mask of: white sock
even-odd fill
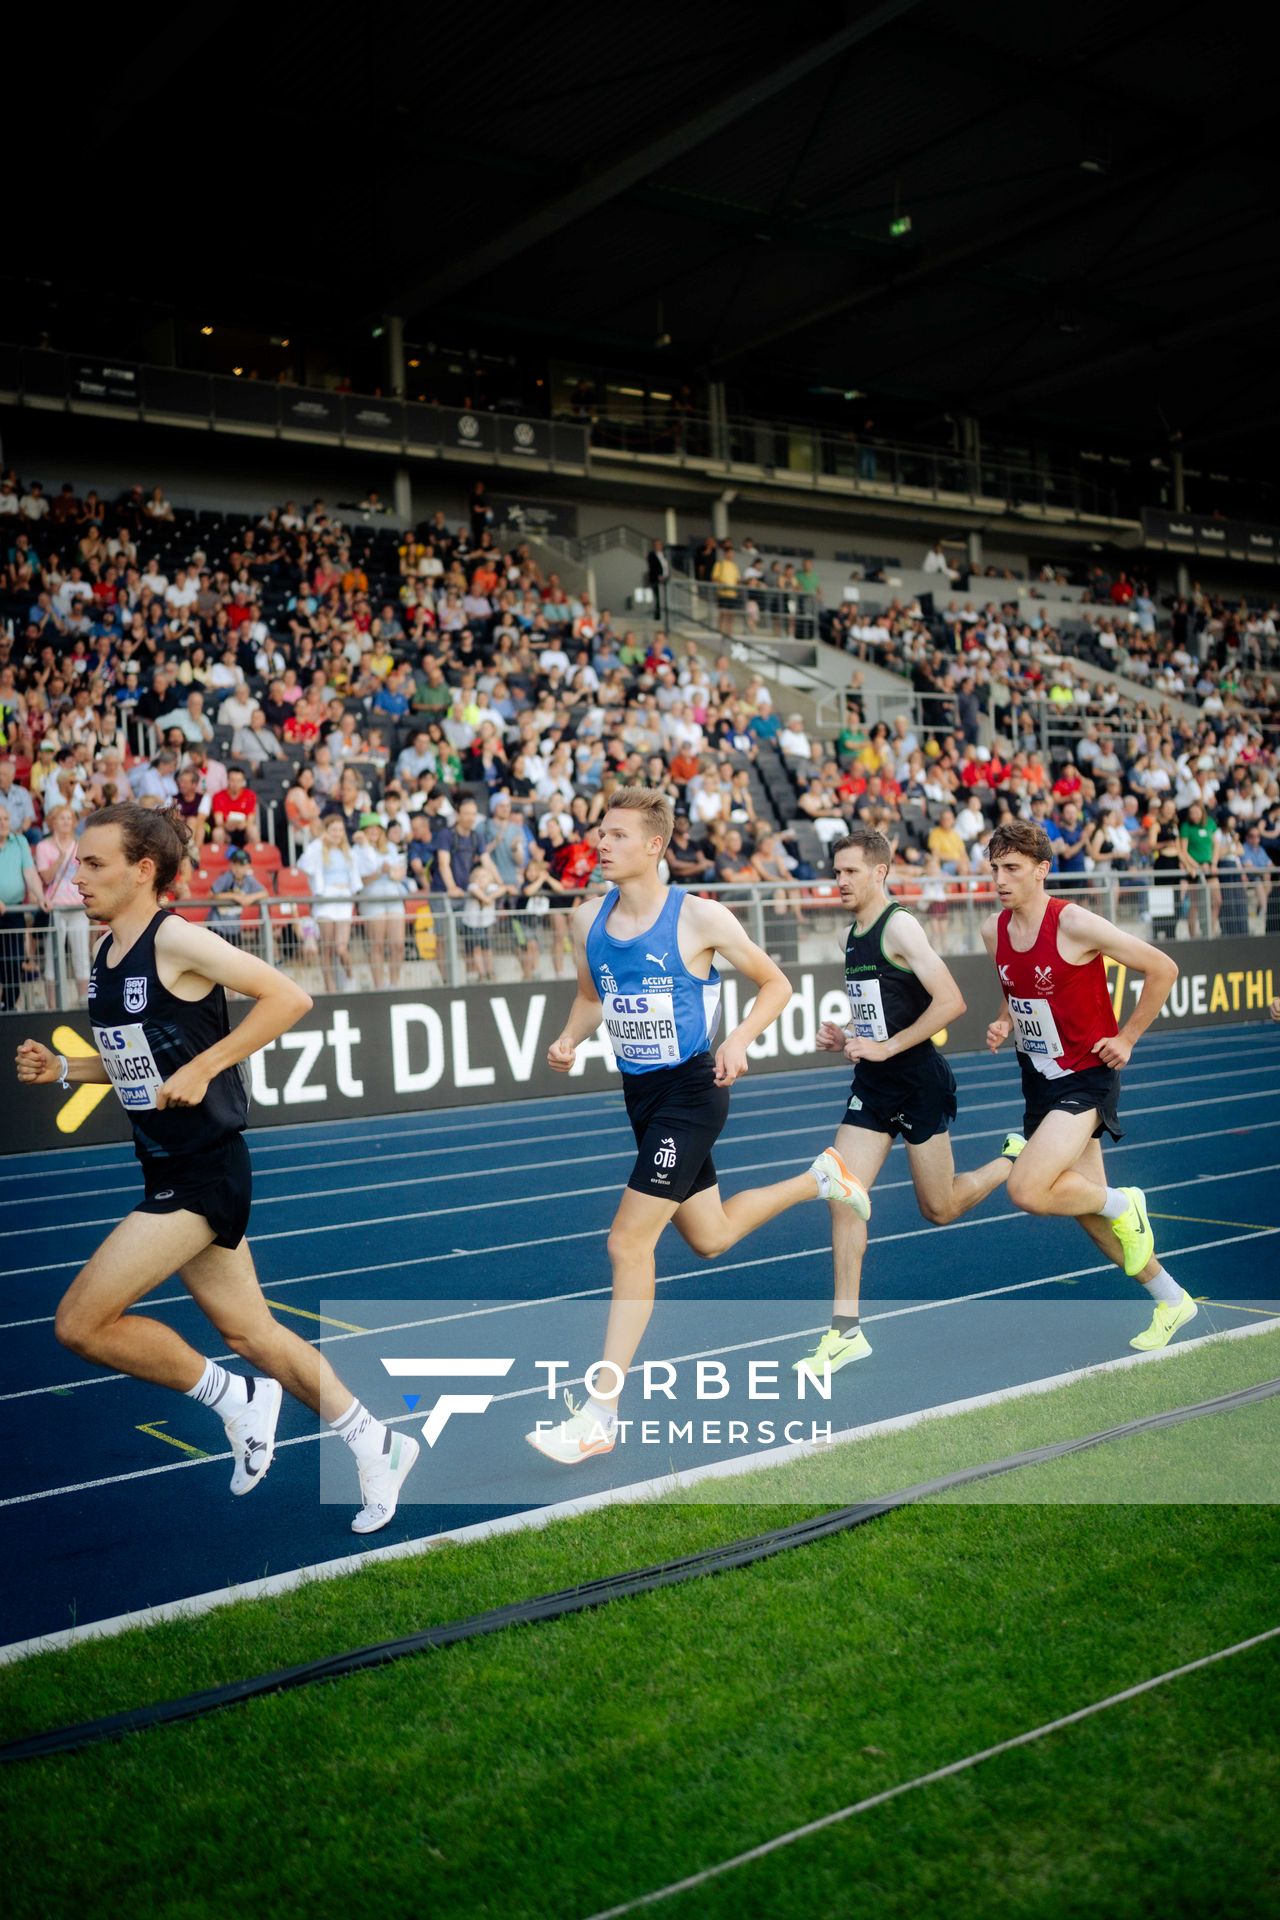
[[[584,1409],[586,1415],[607,1433],[616,1421],[617,1417],[616,1406],[608,1406],[593,1398],[589,1398]]]
[[[1099,1212],[1102,1218],[1112,1222],[1129,1210],[1131,1203],[1125,1194],[1108,1186],[1106,1190],[1106,1198]]]
[[[206,1359],[200,1380],[187,1392],[187,1396],[214,1411],[225,1421],[249,1403],[251,1382],[244,1377],[227,1371],[216,1362]]]
[[[1184,1297],[1184,1289],[1167,1272],[1163,1267],[1159,1266],[1155,1275],[1149,1280],[1141,1283],[1155,1301],[1172,1305],[1180,1305]]]
[[[328,1423],[351,1450],[359,1465],[373,1464],[389,1447],[390,1434],[385,1425],[374,1418],[358,1399],[353,1399],[351,1405],[341,1417]]]

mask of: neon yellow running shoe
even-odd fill
[[[1019,1132],[1010,1132],[1006,1136],[1001,1148],[1001,1156],[1014,1161],[1025,1148],[1027,1144],[1025,1137]]]
[[[846,1337],[833,1327],[823,1334],[814,1351],[794,1363],[793,1370],[798,1372],[806,1365],[819,1379],[828,1364],[833,1375],[843,1367],[853,1362],[870,1356],[873,1351],[861,1327]]]
[[[1149,1328],[1129,1341],[1130,1347],[1142,1351],[1152,1351],[1166,1346],[1175,1332],[1195,1318],[1198,1312],[1197,1304],[1185,1290],[1181,1302],[1176,1304],[1157,1302]]]
[[[1144,1191],[1134,1185],[1119,1189],[1128,1199],[1130,1204],[1126,1212],[1110,1223],[1113,1232],[1120,1242],[1124,1256],[1124,1271],[1129,1278],[1140,1274],[1154,1254],[1154,1236],[1148,1220]]]

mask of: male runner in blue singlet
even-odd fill
[[[70,1061],[30,1039],[17,1048],[17,1076],[23,1084],[111,1083],[131,1122],[146,1195],[92,1256],[58,1305],[54,1331],[64,1346],[97,1364],[184,1393],[220,1416],[234,1457],[231,1493],[245,1495],[260,1483],[272,1461],[283,1387],[323,1418],[348,1446],[358,1467],[363,1503],[351,1530],[366,1534],[387,1525],[420,1446],[374,1419],[315,1348],[273,1319],[262,1294],[245,1236],[252,1177],[246,1143],[247,1097],[239,1063],[292,1027],[312,1005],[305,990],[266,963],[160,906],[190,843],[183,817],[125,802],[93,813],[80,836],[76,882],[92,921],[110,929],[93,960],[87,1008],[97,1053]],[[169,1324],[127,1310],[175,1272],[229,1347],[261,1372],[247,1377],[201,1356]],[[233,1031],[228,1022],[227,988],[254,1002]]]
[[[809,1170],[779,1183],[721,1198],[711,1150],[727,1118],[730,1086],[748,1070],[747,1048],[776,1018],[790,999],[790,983],[723,904],[664,886],[657,869],[673,829],[672,809],[660,793],[629,788],[614,795],[599,831],[600,869],[610,891],[578,904],[572,925],[579,988],[566,1025],[547,1055],[554,1070],[570,1071],[578,1044],[605,1022],[620,1069],[638,1154],[609,1236],[613,1297],[603,1358],[608,1368],[597,1392],[579,1409],[568,1394],[569,1418],[540,1425],[525,1437],[532,1446],[563,1465],[613,1450],[618,1397],[653,1308],[657,1239],[672,1220],[694,1251],[712,1258],[795,1203],[822,1197],[867,1219],[871,1203],[833,1148],[818,1156]],[[751,1010],[712,1056],[719,1011],[720,979],[713,963],[717,952],[758,988]]]

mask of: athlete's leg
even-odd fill
[[[259,1285],[247,1238],[232,1249],[211,1245],[184,1264],[180,1274],[192,1296],[228,1344],[258,1371],[276,1382],[327,1422],[351,1452],[358,1470],[362,1503],[351,1530],[362,1534],[379,1530],[393,1518],[403,1483],[420,1454],[419,1442],[380,1423],[339,1378],[319,1350],[279,1323],[272,1317]],[[252,1402],[243,1414],[240,1437],[253,1426]],[[234,1422],[227,1426],[236,1453],[238,1431]],[[232,1491],[243,1491],[233,1477]],[[267,1441],[274,1441],[274,1420]]]
[[[717,1184],[692,1196],[680,1206],[674,1217],[676,1226],[689,1245],[703,1257],[714,1258],[771,1219],[795,1205],[817,1198],[818,1188],[814,1176],[809,1171],[766,1187],[745,1190],[723,1199]]]
[[[350,1405],[354,1397],[319,1350],[274,1319],[262,1293],[246,1238],[234,1250],[211,1244],[181,1266],[181,1277],[189,1292],[229,1347],[261,1373],[276,1379],[294,1397],[329,1421],[336,1420]]]
[[[614,1219],[607,1242],[612,1271],[612,1301],[602,1358],[618,1369],[618,1375],[605,1375],[592,1397],[603,1407],[615,1407],[625,1377],[651,1316],[655,1290],[655,1248],[662,1232],[677,1210],[678,1203],[626,1188]]]
[[[1076,1171],[1099,1121],[1095,1109],[1073,1114],[1057,1107],[1046,1115],[1015,1162],[1008,1177],[1008,1197],[1014,1206],[1034,1214],[1080,1218],[1098,1214],[1106,1202],[1106,1183]]]
[[[832,1203],[829,1209],[831,1222],[834,1283],[833,1315],[850,1318],[858,1315],[862,1269],[868,1238],[867,1225],[851,1207]],[[870,1191],[891,1150],[892,1140],[890,1135],[842,1124],[837,1130],[834,1143],[836,1150],[865,1189]]]
[[[1114,1233],[1110,1221],[1097,1214],[1078,1215],[1081,1226],[1103,1254],[1123,1269],[1124,1263],[1124,1251]],[[1107,1186],[1101,1143],[1099,1139],[1090,1139],[1074,1170],[1093,1184]],[[1159,1260],[1153,1255],[1136,1279],[1143,1285],[1148,1285],[1161,1270]]]
[[[181,1210],[166,1214],[132,1213],[116,1227],[81,1271],[57,1307],[54,1332],[62,1345],[104,1367],[186,1393],[202,1378],[205,1359],[171,1327],[158,1320],[129,1313],[125,1310],[201,1253],[214,1239],[214,1230],[201,1215]]]
[[[907,1142],[907,1157],[921,1214],[928,1222],[941,1225],[956,1219],[977,1205],[1008,1180],[1015,1161],[1001,1157],[968,1172],[956,1174],[949,1134],[944,1129],[920,1144]]]

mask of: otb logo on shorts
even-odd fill
[[[147,994],[148,982],[146,976],[134,976],[125,978],[123,999],[126,1013],[139,1013],[145,1010],[147,1003]]]
[[[654,1164],[669,1171],[673,1170],[677,1163],[677,1151],[673,1137],[665,1137],[661,1142],[654,1156]]]

